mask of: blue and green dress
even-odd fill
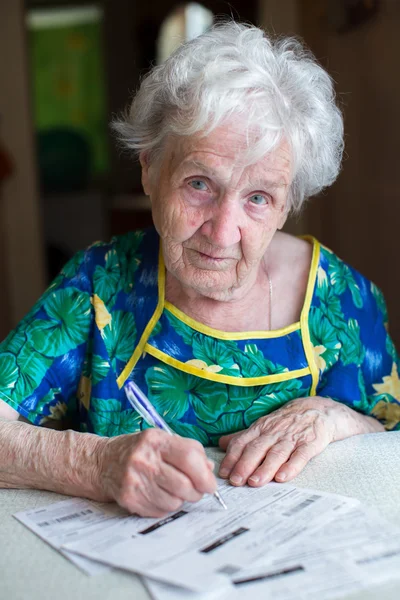
[[[107,436],[138,432],[147,426],[126,400],[123,385],[133,379],[146,394],[173,430],[181,435],[197,439],[205,445],[217,444],[220,436],[247,428],[256,420],[296,398],[311,396],[329,397],[380,420],[388,430],[400,429],[400,385],[397,354],[387,330],[385,300],[377,287],[312,238],[307,238],[313,250],[306,294],[299,321],[283,329],[268,331],[226,332],[211,328],[190,318],[165,299],[165,269],[160,241],[154,228],[113,238],[110,243],[97,243],[74,256],[30,312],[0,346],[0,398],[37,426],[69,416],[81,431]]]

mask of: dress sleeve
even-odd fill
[[[315,395],[329,397],[343,403],[360,412],[375,417],[389,430],[400,430],[400,401],[399,358],[388,331],[386,304],[381,291],[372,283],[332,254],[327,256],[328,260],[319,269],[315,303],[310,312],[310,335],[319,372],[319,381]]]
[[[365,354],[361,369],[365,387],[368,404],[368,414],[375,417],[389,430],[400,430],[400,390],[399,367],[399,357],[388,330],[388,319],[386,305],[382,292],[371,282],[370,287],[373,298],[375,318],[375,326],[367,330],[364,335],[365,341]]]
[[[40,425],[50,419],[57,420],[63,419],[67,412],[76,417],[76,393],[93,325],[93,314],[91,300],[91,283],[86,270],[87,252],[79,252],[66,265],[45,293],[0,346],[0,399],[7,403],[33,424]]]

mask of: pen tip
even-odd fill
[[[224,509],[225,510],[227,510],[227,506],[221,496],[217,490],[215,493],[214,491],[214,495],[217,499],[220,504]]]

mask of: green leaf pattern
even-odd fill
[[[98,435],[110,437],[140,431],[142,419],[136,411],[132,410],[122,410],[121,401],[111,398],[107,399],[91,397],[91,410],[90,415],[91,421],[95,430]]]
[[[185,423],[177,420],[170,423],[172,430],[180,436],[189,438],[196,439],[201,442],[205,446],[209,444],[209,438],[205,430],[198,426],[193,424]]]
[[[352,318],[347,321],[346,329],[338,329],[338,334],[342,347],[340,358],[344,366],[354,364],[360,367],[365,357],[365,351],[360,338],[360,328],[357,321]]]
[[[116,370],[117,365],[116,361],[128,362],[135,348],[136,336],[136,326],[133,314],[125,312],[121,310],[117,310],[112,313],[112,322],[103,329],[102,335],[108,354],[109,359],[114,370]]]
[[[360,391],[361,399],[354,401],[354,408],[360,412],[367,414],[370,412],[370,402],[367,393],[363,374],[361,368],[358,371],[358,386]]]
[[[142,242],[144,235],[144,231],[135,231],[115,239],[118,249],[121,271],[121,275],[118,284],[118,288],[128,294],[132,291],[134,283],[134,275],[141,263],[140,243]]]
[[[355,318],[345,319],[340,298],[349,288],[354,305],[360,310],[363,306],[363,301],[360,289],[353,276],[348,266],[329,250],[324,249],[325,256],[328,260],[328,272],[319,266],[317,271],[316,294],[320,301],[320,307],[311,306],[309,317],[310,336],[314,349],[315,361],[321,374],[335,364],[339,358],[345,366],[353,364],[360,366],[364,360],[365,352],[361,341],[359,324]]]
[[[91,322],[91,307],[89,295],[72,288],[66,288],[54,292],[47,298],[46,309],[49,319],[35,319],[26,329],[27,340],[38,352],[44,356],[52,358],[63,355],[80,345],[87,339]]]
[[[17,364],[16,357],[10,352],[4,352],[0,357],[0,390],[6,390],[9,394],[15,387],[18,379],[19,373],[19,369]]]
[[[232,342],[219,340],[196,332],[193,336],[192,343],[193,354],[196,359],[203,361],[209,366],[217,365],[222,368],[217,372],[220,374],[237,376],[238,366],[235,361],[235,357],[236,345]]]
[[[319,298],[321,303],[320,308],[324,315],[333,322],[340,323],[343,321],[344,317],[339,296],[335,292],[333,288],[329,283],[328,276],[322,267],[318,267],[318,272],[316,294]]]
[[[64,266],[61,271],[61,275],[67,278],[71,279],[75,277],[81,265],[84,261],[84,252],[79,250]]]
[[[111,305],[111,300],[118,290],[118,284],[120,277],[120,268],[118,255],[116,250],[114,249],[108,251],[105,258],[105,266],[103,267],[99,265],[96,267],[93,278],[94,290],[97,295],[101,298],[105,305]]]
[[[95,353],[92,358],[92,367],[91,371],[92,377],[92,381],[93,385],[95,385],[107,377],[108,373],[110,369],[110,362],[99,355]]]
[[[255,421],[261,417],[266,415],[276,410],[291,400],[308,395],[309,389],[302,389],[302,384],[297,378],[279,383],[273,383],[263,387],[255,394],[255,398],[249,407],[245,412],[245,419],[246,427],[248,427]]]
[[[105,437],[140,431],[148,427],[135,411],[127,408],[123,390],[119,390],[115,380],[134,352],[142,328],[136,325],[134,314],[125,308],[134,306],[137,299],[132,292],[136,276],[143,289],[151,289],[152,281],[141,278],[141,244],[144,232],[136,232],[119,238],[109,245],[95,244],[95,262],[90,263],[90,254],[80,253],[70,261],[33,310],[3,344],[0,356],[0,396],[15,407],[26,400],[25,414],[37,424],[43,424],[48,419],[61,419],[76,401],[74,390],[68,389],[68,399],[62,386],[62,368],[68,369],[68,375],[84,381],[86,393],[79,405],[82,430],[93,431]],[[281,363],[279,353],[264,355],[264,342],[251,340],[247,342],[221,339],[196,331],[166,309],[163,320],[156,324],[152,336],[164,336],[171,328],[174,339],[190,359],[187,363],[204,371],[203,378],[156,360],[150,353],[144,353],[137,367],[145,381],[144,389],[155,406],[177,434],[198,439],[203,444],[215,444],[220,436],[247,428],[258,419],[278,409],[289,401],[310,394],[310,379],[292,378],[265,385],[248,386],[234,385],[208,379],[207,371],[214,376],[223,375],[238,378],[256,378],[287,373],[287,367]],[[320,372],[320,381],[325,381],[331,369],[340,361],[340,368],[348,367],[358,373],[358,398],[353,407],[363,413],[372,410],[361,366],[365,358],[357,312],[363,305],[366,291],[350,268],[328,250],[323,249],[309,319],[309,328],[315,359]],[[368,290],[382,314],[386,315],[384,300],[378,288],[372,284]],[[391,340],[387,336],[385,349],[395,362],[397,356]],[[85,342],[87,346],[85,356],[80,354],[79,370],[73,361]],[[84,290],[89,289],[88,263],[92,272],[93,296]],[[350,315],[346,311],[346,303],[352,301]],[[46,376],[55,364],[50,378]],[[94,323],[94,311],[97,306],[96,319]]]
[[[318,367],[321,373],[330,368],[338,359],[340,349],[342,345],[338,337],[338,332],[326,315],[326,311],[323,310],[321,305],[321,308],[315,307],[311,307],[309,315],[309,322],[311,341],[313,345],[315,358]]]
[[[46,395],[43,396],[36,404],[34,409],[29,412],[28,416],[28,420],[34,420],[38,415],[41,416],[39,422],[41,425],[50,420],[62,420],[67,411],[67,404],[61,401],[55,401],[57,395],[61,393],[61,388],[51,388]]]
[[[346,290],[348,288],[351,294],[355,306],[359,309],[363,307],[363,302],[360,290],[348,266],[334,254],[330,250],[325,249],[328,256],[329,263],[329,267],[328,271],[331,285],[332,285],[333,289],[338,296],[342,295]]]
[[[191,409],[196,416],[197,425],[210,436],[212,442],[216,436],[246,428],[256,419],[278,408],[289,400],[305,395],[301,381],[297,379],[261,386],[238,386],[210,381],[173,368],[167,365],[161,365],[147,370],[146,377],[149,398],[163,417],[170,423],[171,427]],[[287,369],[266,359],[255,343],[245,345],[245,353],[240,354],[233,342],[228,343],[229,352],[221,341],[211,339],[207,336],[194,334],[196,341],[194,355],[200,360],[204,360],[208,365],[217,364],[223,366],[225,371],[231,368],[233,360],[237,360],[241,374],[245,377],[258,377],[273,373],[284,373]]]
[[[216,412],[221,411],[224,405],[225,397],[220,393],[218,384],[174,369],[166,365],[149,368],[146,373],[146,377],[149,398],[163,417],[169,421],[182,418],[191,405],[201,420],[208,421],[213,419]]]
[[[383,295],[380,289],[372,282],[371,282],[370,286],[371,292],[382,315],[384,321],[387,326],[388,321],[388,317],[386,303]]]
[[[187,326],[186,324],[181,321],[173,314],[170,311],[166,310],[166,315],[169,322],[172,327],[179,335],[182,339],[184,343],[190,346],[192,345],[193,336],[195,335],[195,331]]]

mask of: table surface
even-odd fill
[[[0,598],[10,600],[65,600],[80,598],[87,600],[147,600],[150,596],[138,578],[132,574],[114,571],[92,577],[87,576],[12,517],[13,513],[49,504],[67,497],[53,493],[33,490],[0,490],[0,569],[1,577]],[[400,526],[400,431],[356,436],[330,445],[322,454],[311,461],[304,470],[294,481],[295,485],[356,497],[365,504],[376,507],[392,523]],[[400,581],[347,596],[347,600],[398,600],[400,596]],[[219,451],[209,450],[213,458],[219,458]]]

